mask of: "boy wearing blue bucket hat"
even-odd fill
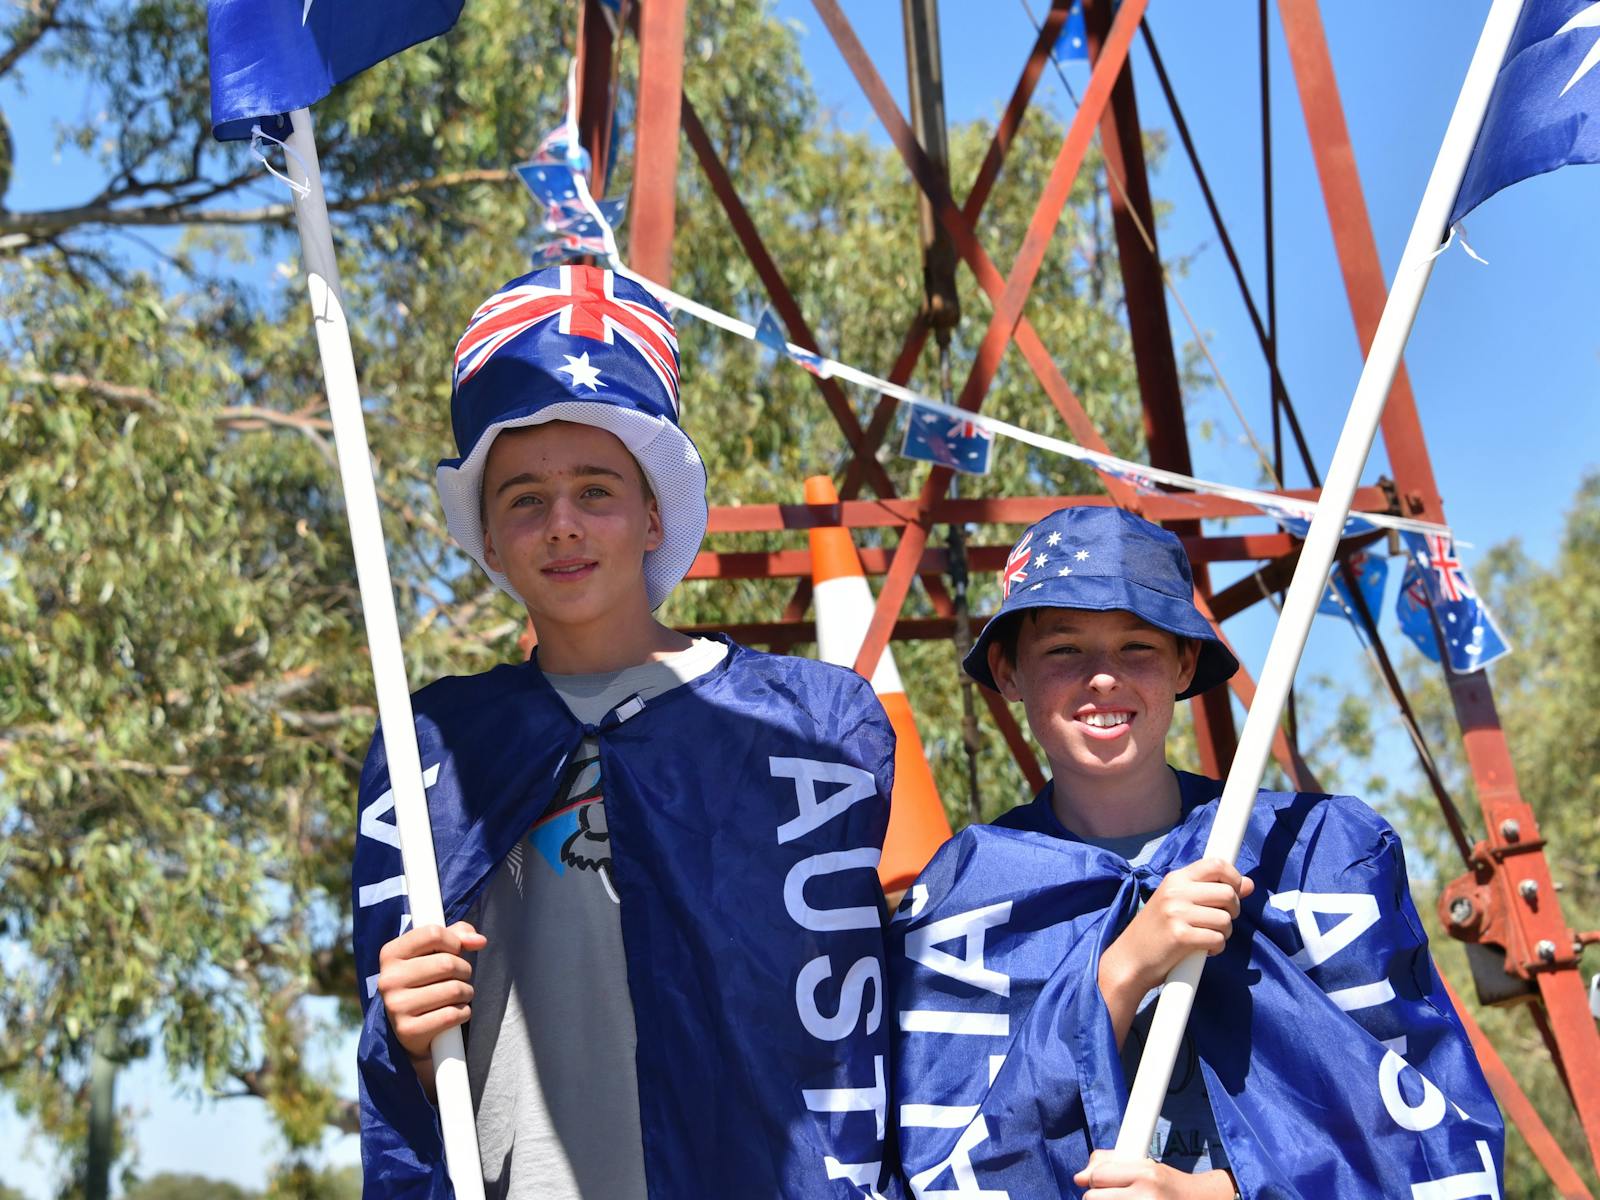
[[[947,842],[914,885],[890,926],[891,999],[898,1018],[894,1059],[900,1155],[913,1194],[1000,1198],[1079,1194],[1097,1200],[1143,1197],[1498,1197],[1503,1132],[1498,1111],[1432,962],[1407,886],[1400,842],[1384,821],[1354,797],[1261,792],[1236,866],[1201,858],[1222,784],[1169,767],[1164,749],[1176,702],[1226,682],[1239,663],[1194,606],[1190,567],[1178,537],[1118,508],[1066,507],[1030,528],[1007,559],[1003,603],[963,663],[971,677],[1022,705],[1053,777],[1034,800]],[[1148,1160],[1118,1163],[1102,1152],[1114,1144],[1159,987],[1176,963],[1198,948],[1210,955]]]
[[[448,928],[409,929],[382,736],[375,739],[362,776],[355,876],[355,944],[365,1018],[359,1051],[365,1175],[370,1195],[449,1195],[431,1089],[430,1042],[443,1029],[463,1024],[486,1188],[490,1196],[650,1200],[711,1196],[867,1197],[892,1186],[884,1152],[887,1118],[882,899],[875,872],[892,788],[893,732],[865,679],[819,662],[754,653],[723,638],[689,639],[654,620],[654,611],[691,566],[707,525],[705,466],[678,422],[678,345],[668,313],[641,285],[598,268],[563,265],[513,280],[477,309],[456,350],[451,413],[459,457],[440,463],[436,482],[453,538],[477,565],[527,609],[540,642],[528,662],[436,682],[413,698]]]

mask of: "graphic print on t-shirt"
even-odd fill
[[[600,778],[598,748],[592,741],[585,741],[546,812],[535,823],[527,839],[556,875],[564,875],[568,869],[596,872],[613,904],[619,901],[611,876],[611,852]],[[507,859],[514,876],[521,888],[522,848],[520,844]]]

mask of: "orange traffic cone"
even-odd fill
[[[896,733],[897,745],[890,819],[879,867],[880,881],[893,907],[951,832],[890,647],[885,648],[871,681]],[[871,620],[875,603],[849,530],[837,525],[809,530],[819,659],[848,667],[854,663]],[[837,492],[829,476],[815,476],[805,480],[805,502],[814,505],[838,503]]]

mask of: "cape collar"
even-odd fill
[[[1135,873],[1148,873],[1156,878],[1201,856],[1215,816],[1217,802],[1223,789],[1222,781],[1169,767],[1177,778],[1180,790],[1180,819],[1147,866],[1135,869]],[[1053,782],[1048,780],[1032,801],[1004,814],[994,823],[1000,826],[1049,836],[1081,845],[1087,851],[1121,863],[1119,856],[1086,842],[1062,824],[1052,808]],[[1254,817],[1236,862],[1241,872],[1247,873],[1260,863],[1260,835]]]

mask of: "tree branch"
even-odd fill
[[[14,39],[0,54],[0,78],[5,75],[48,33],[57,26],[56,15],[62,0],[33,0],[31,21],[25,21]]]
[[[272,1070],[270,1064],[264,1064],[260,1068],[234,1071],[232,1075],[244,1087],[242,1092],[221,1094],[218,1099],[249,1097],[268,1099],[269,1094],[265,1083]],[[356,1101],[340,1098],[335,1108],[326,1120],[327,1124],[345,1133],[360,1133],[360,1118],[359,1107]]]
[[[309,438],[325,459],[337,469],[337,455],[324,436],[334,430],[331,421],[310,411],[287,412],[248,404],[240,404],[215,409],[205,415],[219,428],[242,432],[259,431],[276,427],[295,431]],[[151,388],[120,384],[77,373],[20,370],[13,373],[15,379],[26,386],[45,386],[62,391],[80,391],[126,408],[159,415],[171,415],[171,411]]]
[[[211,185],[206,192],[158,204],[119,207],[116,201],[135,191],[144,192],[182,184],[159,185],[145,184],[132,185],[114,196],[67,208],[0,214],[0,251],[20,249],[85,225],[138,226],[287,224],[294,216],[293,203],[277,203],[242,209],[200,208],[200,201],[233,189],[255,177],[253,173]],[[330,211],[351,211],[431,192],[480,183],[503,183],[515,177],[511,170],[496,168],[452,172],[412,181],[331,202]]]

